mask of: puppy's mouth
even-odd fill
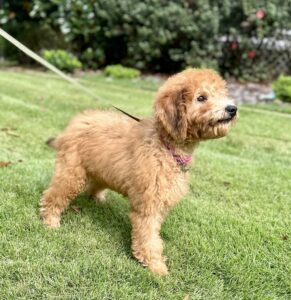
[[[216,122],[219,124],[226,124],[230,122],[233,118],[234,117],[228,117],[220,119]]]

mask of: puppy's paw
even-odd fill
[[[60,217],[58,216],[44,216],[46,217],[42,217],[43,224],[47,227],[50,228],[59,228],[60,226]]]
[[[159,275],[164,276],[168,274],[168,269],[165,263],[163,262],[165,261],[155,261],[151,262],[148,266],[148,267],[150,270],[152,272]]]

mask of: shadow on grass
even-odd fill
[[[119,243],[124,251],[128,257],[131,257],[131,247],[130,249],[131,239],[130,235],[131,231],[131,228],[128,216],[129,207],[128,200],[117,194],[110,191],[107,195],[107,201],[104,203],[97,203],[93,200],[90,197],[87,193],[85,193],[79,196],[72,202],[71,206],[75,205],[82,209],[82,217],[86,216],[89,217],[96,228],[100,230],[104,231],[111,236],[114,241]]]

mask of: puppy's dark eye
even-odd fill
[[[207,100],[207,97],[202,95],[201,94],[198,98],[197,96],[197,101],[202,102],[203,102]]]

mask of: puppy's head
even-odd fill
[[[226,135],[237,117],[237,108],[227,94],[226,85],[225,81],[214,71],[207,69],[188,69],[169,78],[159,90],[157,96],[155,103],[155,119],[173,139],[180,142],[218,138]]]

